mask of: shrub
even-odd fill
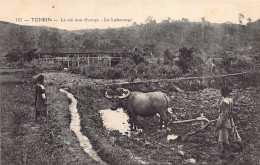
[[[6,57],[7,62],[15,62],[19,61],[22,57],[22,54],[20,53],[16,50],[14,50],[10,51],[8,54],[7,53],[5,57]]]
[[[62,63],[57,64],[55,63],[45,62],[47,61],[32,60],[31,62],[25,63],[25,66],[29,68],[31,68],[37,70],[62,70],[64,68]]]
[[[174,65],[172,66],[166,65],[162,66],[161,66],[159,70],[159,72],[161,76],[161,78],[174,78],[179,76],[183,73],[182,72],[179,67],[178,67]]]
[[[245,59],[247,58],[243,57],[241,57],[237,59],[236,60],[233,64],[232,67],[232,72],[239,72],[248,70],[253,69],[255,64],[254,65],[253,61],[249,61]]]
[[[106,67],[102,66],[98,64],[90,64],[89,66],[87,65],[84,66],[84,70],[83,71],[87,77],[92,78],[105,78],[107,73],[106,74],[107,70],[106,72]]]
[[[108,68],[107,73],[107,74],[106,78],[111,79],[125,78],[124,77],[124,72],[123,74],[124,71],[119,68]]]
[[[180,52],[179,58],[179,62],[178,60],[177,64],[182,70],[182,71],[184,74],[190,72],[192,59],[193,59],[192,52],[193,52],[193,48],[188,48],[184,47],[180,49],[179,50],[179,54]]]
[[[30,49],[26,50],[18,49],[14,49],[12,50],[8,53],[7,53],[5,57],[6,57],[7,62],[16,62],[20,61],[21,63],[21,61],[25,62],[25,61],[29,62],[32,61],[32,60],[35,55],[35,51],[36,53],[37,49]]]

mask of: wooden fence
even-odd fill
[[[92,63],[102,63],[107,66],[110,67],[112,66],[114,62],[118,62],[124,57],[120,56],[115,57],[107,56],[102,56],[92,57],[88,55],[89,56],[82,56],[76,55],[78,56],[68,57],[49,57],[47,56],[39,58],[40,61],[44,61],[48,62],[53,65],[56,64],[62,63],[67,65],[68,68],[72,66],[72,64],[75,64],[75,62],[77,66],[79,66],[83,64],[85,65],[89,65]]]

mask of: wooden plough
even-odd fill
[[[201,122],[201,126],[199,130],[195,131],[189,132],[182,136],[179,135],[177,139],[175,140],[185,141],[191,136],[196,134],[204,130],[211,124],[217,121],[217,119],[213,120],[208,120],[202,113],[201,116],[194,119],[191,119],[179,121],[174,121],[169,124],[187,123],[200,121]],[[204,125],[204,122],[206,122],[208,123]]]
[[[191,119],[179,121],[175,121],[171,122],[174,124],[181,123],[187,123],[197,121],[204,121],[209,122],[209,121],[206,117],[202,116],[200,117],[198,117],[194,119]]]
[[[213,120],[209,121],[206,125],[202,126],[199,130],[191,132],[189,132],[183,136],[181,138],[180,136],[181,141],[186,141],[189,137],[198,133],[204,130],[211,124],[217,121],[218,120]]]

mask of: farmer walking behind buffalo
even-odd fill
[[[35,107],[36,111],[35,118],[35,122],[37,121],[37,117],[40,116],[44,116],[46,119],[47,115],[47,110],[46,112],[47,106],[47,98],[44,86],[44,77],[45,76],[42,75],[38,76],[36,81],[37,81],[35,97]]]
[[[223,86],[221,89],[221,95],[224,97],[220,104],[219,111],[219,115],[217,123],[218,132],[219,138],[218,136],[219,157],[219,158],[223,159],[226,158],[230,158],[234,156],[231,152],[231,151],[235,152],[242,148],[242,142],[240,137],[235,126],[233,118],[233,101],[231,97],[232,93],[232,88],[228,86]]]

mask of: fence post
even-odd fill
[[[79,66],[79,54],[78,56],[78,68]]]
[[[88,63],[88,67],[89,65],[89,61],[90,63],[89,59],[89,55],[88,56],[87,61]]]
[[[113,57],[110,57],[109,60],[109,67],[111,67],[111,60],[112,62],[111,58]]]

